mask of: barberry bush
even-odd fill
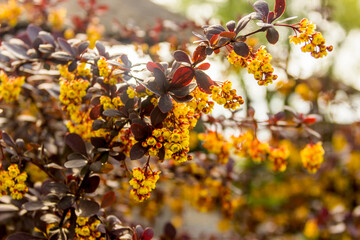
[[[1,109],[0,154],[0,237],[7,240],[56,239],[212,239],[335,239],[339,237],[346,239],[359,237],[359,186],[360,154],[359,125],[336,126],[322,117],[317,101],[331,102],[333,89],[318,80],[292,79],[285,80],[277,73],[277,69],[287,70],[282,59],[274,60],[266,45],[276,45],[280,38],[279,29],[288,31],[289,42],[314,59],[326,57],[333,50],[310,19],[283,18],[286,6],[285,0],[276,0],[272,11],[266,1],[250,2],[253,11],[225,24],[211,24],[200,26],[192,22],[178,25],[173,29],[160,20],[157,26],[142,31],[119,25],[119,34],[110,36],[98,20],[108,7],[93,0],[77,2],[86,12],[85,17],[72,16],[72,28],[66,24],[66,9],[57,6],[63,1],[25,1],[7,0],[0,5],[0,105]],[[225,79],[214,79],[208,70],[217,68],[215,58],[244,83],[240,73],[248,74],[257,84],[257,89],[276,84],[271,93],[283,94],[286,106],[292,93],[300,95],[303,100],[314,104],[310,112],[297,112],[288,105],[278,112],[269,114],[267,120],[259,120],[248,98],[258,93],[235,88],[236,82]],[[217,213],[219,232],[210,227],[197,236],[190,233],[200,224],[192,219],[184,219],[186,214],[196,211],[206,214]],[[176,38],[179,30],[193,30],[193,41]],[[166,43],[166,50],[173,60],[165,62],[159,53],[161,43]],[[124,46],[134,48],[140,58],[131,59]],[[112,50],[113,45],[124,47],[125,52],[120,54]],[[172,33],[166,38],[164,31]],[[265,131],[268,137],[260,137]]]

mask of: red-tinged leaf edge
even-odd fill
[[[87,156],[87,153],[85,143],[81,137],[78,134],[74,133],[67,133],[65,137],[65,143],[75,152],[81,153],[82,154],[86,156]]]
[[[144,231],[142,235],[142,239],[145,240],[151,240],[154,236],[154,232],[152,228],[147,227]]]
[[[275,18],[274,20],[282,16],[285,10],[286,6],[286,1],[284,0],[276,0],[275,3],[274,11],[275,13]]]
[[[206,46],[198,46],[194,52],[193,55],[192,59],[193,63],[194,67],[195,66],[199,63],[205,60],[207,56],[206,52],[205,54]]]
[[[148,62],[146,65],[147,69],[151,72],[154,72],[154,69],[157,68],[161,70],[162,71],[163,69],[161,65],[153,62]]]
[[[105,208],[112,205],[115,201],[116,200],[116,196],[114,191],[109,191],[111,192],[107,192],[103,197],[101,203],[101,208]]]
[[[172,79],[169,90],[174,89],[180,88],[188,85],[189,84],[190,84],[194,77],[194,72],[193,68],[189,67],[185,66],[187,67],[181,67],[176,70]]]
[[[133,145],[130,151],[130,158],[131,160],[135,160],[139,159],[143,157],[147,151],[147,149],[142,146],[141,142],[137,142],[137,143]]]
[[[224,37],[231,39],[234,39],[236,36],[237,35],[233,32],[223,32],[219,34],[219,36]]]

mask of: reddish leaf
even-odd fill
[[[231,39],[235,38],[236,34],[233,32],[223,32],[219,34],[219,36],[224,37]]]
[[[86,193],[90,193],[95,192],[95,191],[99,185],[100,181],[100,177],[96,175],[89,177],[85,183],[83,184],[83,188]]]
[[[275,9],[274,7],[275,14],[275,18],[274,20],[278,18],[283,14],[285,10],[286,4],[285,0],[276,0],[275,3]]]
[[[157,68],[161,70],[163,69],[157,64],[153,62],[148,62],[146,65],[147,69],[151,72],[153,72],[155,68]]]
[[[85,143],[82,138],[78,135],[74,133],[68,133],[65,137],[65,143],[74,151],[82,154],[86,156],[87,156],[87,153]]]
[[[174,52],[174,57],[176,61],[181,62],[185,62],[191,64],[190,58],[188,54],[187,55],[184,51],[178,50]]]
[[[206,48],[206,46],[198,46],[194,52],[192,59],[192,60],[194,64],[195,65],[205,60],[207,56],[205,52]]]
[[[218,41],[219,35],[217,34],[215,35],[213,35],[210,40],[210,44],[212,45],[216,45],[217,41]]]
[[[208,70],[210,67],[210,63],[203,63],[197,67],[197,69],[204,70]]]
[[[103,208],[107,207],[111,205],[115,202],[116,198],[115,192],[111,191],[107,193],[103,196],[101,203],[101,208]]]
[[[194,72],[193,68],[189,67],[179,67],[174,74],[173,78],[170,85],[170,89],[175,89],[180,88],[186,86],[191,82],[194,77]]]
[[[90,118],[93,120],[95,120],[99,118],[101,114],[101,110],[102,106],[103,105],[99,104],[97,105],[91,109],[90,114]]]
[[[148,131],[148,126],[139,124],[137,123],[133,123],[130,128],[132,133],[137,141],[143,140],[143,139],[147,138],[149,134]]]
[[[148,227],[148,228],[145,229],[142,235],[142,239],[145,240],[151,240],[153,238],[154,234],[154,233],[153,229]]]

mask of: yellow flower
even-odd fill
[[[4,71],[0,71],[0,83],[1,81],[0,90],[0,99],[4,99],[6,103],[10,103],[17,100],[19,95],[20,95],[22,85],[25,83],[25,77],[8,77],[6,73]]]
[[[54,30],[55,30],[59,31],[63,29],[65,20],[66,18],[66,14],[67,10],[65,8],[61,8],[59,9],[50,9],[48,16],[48,21]]]
[[[323,156],[325,152],[322,146],[322,142],[319,142],[315,144],[309,144],[302,150],[301,150],[300,154],[303,165],[310,173],[314,173],[319,169],[321,164],[324,160]]]
[[[9,2],[0,4],[0,22],[6,22],[11,26],[13,27],[17,24],[19,17],[23,10],[23,7],[18,5],[18,4],[17,0],[9,0],[7,1]]]

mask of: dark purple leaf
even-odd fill
[[[45,182],[42,186],[43,190],[46,191],[54,193],[65,193],[69,191],[69,188],[65,184],[56,182]]]
[[[65,39],[61,38],[57,38],[58,43],[62,50],[66,51],[68,53],[73,56],[76,56],[76,53],[74,52],[72,47],[71,46]]]
[[[126,117],[123,113],[118,110],[114,109],[110,109],[103,111],[102,115],[103,114],[104,116],[111,117]]]
[[[269,28],[266,32],[266,37],[269,43],[274,44],[276,44],[279,39],[279,35],[278,31],[274,28]]]
[[[104,119],[97,119],[93,122],[92,126],[92,130],[94,130],[95,131],[105,127],[106,122],[105,121]]]
[[[107,143],[105,139],[106,138],[100,137],[92,137],[90,140],[92,145],[96,148],[103,148],[107,147]]]
[[[111,205],[115,202],[116,198],[115,192],[113,191],[109,191],[111,192],[107,192],[103,197],[101,203],[101,208],[103,208],[107,207]]]
[[[75,202],[75,196],[71,195],[67,195],[63,197],[62,197],[58,204],[58,208],[62,210],[68,209],[68,208],[72,207]]]
[[[93,215],[97,214],[100,208],[99,204],[95,202],[94,201],[81,199],[78,206],[79,210],[79,216],[84,217],[90,217]]]
[[[142,158],[147,151],[147,149],[143,147],[142,148],[141,142],[137,142],[137,143],[133,145],[130,151],[130,159],[132,160],[136,160]]]
[[[168,89],[169,83],[163,71],[162,71],[158,68],[154,68],[153,74],[154,72],[155,81],[158,87],[160,92],[163,93]]]
[[[39,210],[45,206],[43,202],[39,201],[36,201],[32,202],[27,202],[22,205],[22,207],[28,211],[34,211]]]
[[[207,30],[205,30],[207,34],[215,35],[217,34],[221,34],[219,33],[223,32],[227,30],[222,26],[218,24],[214,25],[212,25],[207,28],[205,29]]]
[[[181,103],[185,103],[190,101],[194,98],[193,97],[192,95],[187,95],[183,97],[179,97],[173,96],[172,97],[176,102]]]
[[[169,221],[164,227],[164,232],[165,236],[169,238],[170,239],[175,239],[176,235],[176,229]]]
[[[201,39],[201,41],[208,41],[205,36],[203,36],[200,34],[193,31],[192,33],[197,37]]]
[[[217,46],[219,47],[224,46],[231,41],[231,39],[226,37],[219,37],[218,41],[216,45]]]
[[[80,168],[86,165],[89,162],[86,160],[72,160],[65,162],[64,165],[65,168]]]
[[[127,55],[123,54],[124,55],[120,55],[122,56],[120,57],[122,62],[126,65],[124,66],[131,67],[132,64],[128,58]]]
[[[211,78],[206,74],[202,71],[200,70],[196,70],[195,72],[195,76],[199,89],[204,92],[209,94],[211,93],[210,88],[211,86],[215,84]]]
[[[80,55],[87,49],[89,45],[89,41],[84,41],[86,42],[83,42],[80,44],[79,45],[77,48],[78,55]]]
[[[101,171],[102,165],[102,162],[101,161],[97,161],[92,163],[91,162],[89,169],[90,167],[90,170],[96,173],[102,172]]]
[[[164,113],[166,113],[172,110],[173,106],[172,100],[171,99],[169,95],[167,94],[160,96],[158,104],[159,109]]]
[[[178,50],[174,52],[174,57],[176,61],[181,62],[185,62],[191,64],[191,61],[189,55],[183,51],[179,50]]]
[[[165,119],[166,118],[168,114],[167,113],[163,113],[159,108],[158,105],[157,107],[155,107],[151,113],[150,118],[151,116],[151,124],[155,127],[159,126]]]
[[[54,47],[56,46],[54,37],[49,33],[44,31],[42,31],[39,33],[39,37],[45,42],[49,43]]]
[[[176,89],[169,91],[169,92],[172,96],[172,97],[174,96],[180,98],[187,96],[189,94],[196,88],[197,84],[195,83],[190,83],[190,84],[184,87]]]
[[[269,7],[267,2],[260,0],[261,1],[257,1],[252,5],[256,12],[257,11],[261,16],[263,17],[261,17],[264,22],[266,22],[266,19],[268,15],[269,11]]]
[[[29,56],[27,54],[27,50],[21,46],[13,44],[8,43],[6,42],[2,42],[2,46],[9,52],[16,57],[20,59],[29,59]]]
[[[152,228],[147,227],[144,231],[142,235],[142,239],[145,240],[151,240],[154,236],[154,232]]]
[[[75,60],[76,59],[72,56],[66,53],[62,52],[56,52],[51,54],[51,57],[57,60],[62,62],[66,62]]]
[[[65,137],[65,143],[75,152],[81,153],[82,154],[86,156],[87,156],[87,153],[85,143],[82,138],[78,135],[74,133],[68,133]]]
[[[179,67],[174,74],[172,81],[171,81],[169,90],[176,89],[186,86],[189,84],[190,84],[194,77],[194,69],[190,67]]]
[[[226,23],[226,25],[227,29],[231,32],[233,32],[234,31],[236,26],[236,22],[233,20],[232,20]]]
[[[247,57],[249,54],[249,48],[247,44],[241,41],[239,42],[235,42],[233,46],[233,49],[236,54],[243,57]]]
[[[72,61],[71,64],[68,65],[68,70],[69,72],[73,72],[77,67],[77,61],[75,60],[76,61]]]
[[[34,41],[37,37],[38,36],[40,31],[41,31],[41,28],[33,24],[29,24],[26,30],[28,36],[31,42],[35,42]]]
[[[137,225],[135,228],[136,234],[137,236],[141,237],[143,233],[144,230],[142,226],[141,225]]]
[[[143,140],[149,136],[149,127],[146,125],[141,124],[137,123],[133,123],[130,128],[132,133],[137,141]]]
[[[94,176],[89,177],[85,183],[83,184],[83,188],[86,193],[91,193],[95,192],[95,191],[99,185],[100,181],[100,177],[96,175],[92,175]]]
[[[17,233],[13,234],[7,237],[6,240],[43,240],[47,238],[45,238],[32,236],[31,234],[25,233]]]
[[[96,41],[95,45],[97,50],[98,50],[99,54],[102,56],[106,57],[107,53],[106,55],[106,51],[104,46],[100,41]]]
[[[2,138],[6,144],[14,148],[15,149],[16,149],[16,145],[12,138],[6,133],[4,132],[0,133],[2,134]]]
[[[148,89],[150,91],[159,96],[165,93],[163,90],[164,90],[163,87],[160,87],[155,80],[155,79],[156,78],[152,77],[148,79],[143,83],[142,83],[144,87]]]
[[[249,22],[252,18],[254,15],[254,13],[251,13],[241,18],[238,22],[236,27],[235,32],[237,34],[243,29],[244,29]]]

